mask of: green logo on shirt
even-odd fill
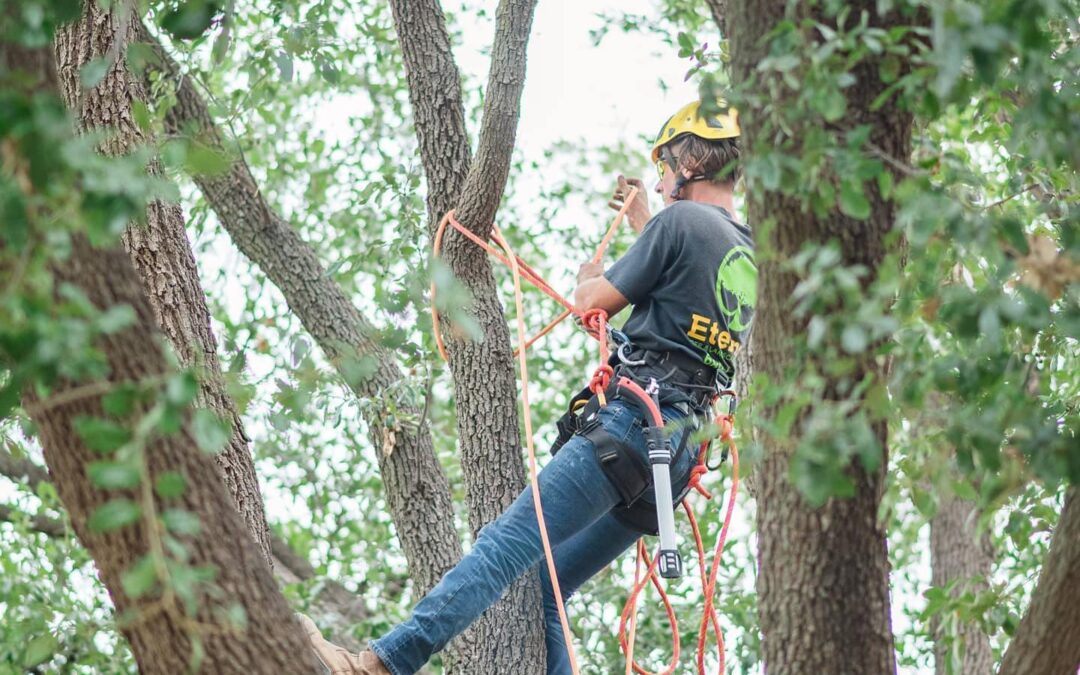
[[[752,250],[745,246],[735,246],[729,251],[720,264],[717,276],[716,291],[718,304],[730,330],[740,332],[747,330],[752,322],[754,308],[756,301],[757,271]]]

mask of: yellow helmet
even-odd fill
[[[652,148],[651,157],[654,163],[660,158],[660,148],[668,143],[685,134],[691,134],[707,140],[717,140],[738,137],[740,133],[737,110],[731,107],[722,99],[717,100],[718,111],[714,114],[701,115],[701,101],[694,101],[682,107],[664,123],[657,136]]]

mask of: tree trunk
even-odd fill
[[[143,474],[137,490],[107,492],[94,487],[86,476],[89,463],[102,458],[82,442],[73,425],[77,416],[103,417],[99,382],[59,382],[46,400],[40,400],[33,386],[26,391],[26,408],[36,426],[57,491],[71,517],[73,528],[94,559],[123,624],[121,630],[129,640],[142,674],[172,674],[185,671],[201,651],[203,672],[249,674],[254,673],[315,672],[315,662],[261,556],[252,543],[211,461],[198,449],[185,423],[178,433],[150,437],[142,451]],[[72,236],[70,255],[53,269],[56,289],[67,283],[79,288],[99,311],[118,305],[131,306],[136,323],[117,332],[100,336],[94,343],[108,367],[107,383],[138,382],[168,374],[168,366],[153,316],[128,257],[118,249],[93,249],[82,235]],[[175,537],[187,553],[186,565],[214,571],[211,584],[194,587],[195,608],[188,613],[172,597],[150,593],[137,600],[124,591],[123,574],[154,549],[162,559],[160,515],[166,509],[184,509],[199,517],[199,533]],[[27,88],[57,93],[54,57],[47,48],[27,49],[0,42],[0,62],[36,78]],[[105,532],[91,530],[87,521],[98,508],[117,495],[132,497],[142,509],[139,521]],[[185,487],[179,495],[163,499],[152,487],[166,471],[184,477]],[[237,605],[246,616],[245,627],[225,621],[221,612]],[[212,586],[221,596],[207,592]]]
[[[883,451],[879,469],[870,473],[857,461],[847,471],[854,485],[854,495],[849,499],[832,498],[819,508],[810,507],[789,480],[791,454],[801,430],[796,422],[789,439],[771,440],[757,473],[757,527],[759,542],[759,611],[766,671],[773,674],[822,673],[894,674],[896,666],[889,612],[888,560],[884,527],[876,521],[886,464],[887,430],[883,420],[874,423],[874,434]],[[785,383],[796,366],[791,346],[797,337],[805,334],[806,322],[792,313],[789,299],[799,279],[784,266],[808,242],[839,241],[843,265],[862,264],[875,274],[885,255],[885,236],[892,229],[895,208],[872,187],[867,191],[872,213],[864,222],[834,212],[819,218],[805,211],[800,201],[779,193],[758,192],[750,185],[749,223],[775,222],[767,247],[774,253],[760,262],[758,303],[753,338],[755,372],[766,374],[772,383]],[[911,148],[911,117],[889,103],[870,113],[870,102],[885,88],[878,78],[879,59],[867,58],[853,69],[857,84],[847,89],[848,115],[829,130],[838,133],[864,123],[871,127],[870,141],[890,157],[907,159]],[[767,74],[754,72],[769,46],[762,38],[785,18],[785,1],[731,0],[727,20],[732,41],[733,80],[738,84]],[[785,103],[770,96],[742,111],[744,150],[752,160],[756,146],[771,143],[772,138],[758,137],[755,116],[771,114]],[[882,383],[885,365],[869,357],[860,359],[848,378],[856,383],[868,375]],[[872,24],[888,29],[893,18],[879,16],[874,1],[849,3],[854,15],[867,11]],[[806,17],[829,25],[821,5],[798,5],[796,22]],[[830,397],[840,391],[841,382],[829,380]],[[766,417],[776,416],[776,406],[763,406]]]
[[[142,481],[154,484],[166,471],[183,475],[186,486],[182,495],[165,500],[148,489],[143,493],[126,495],[139,503],[144,513],[139,522],[102,534],[89,528],[88,519],[97,509],[117,495],[95,488],[87,478],[87,465],[102,458],[85,446],[74,429],[74,419],[80,416],[104,417],[99,395],[37,401],[32,393],[27,406],[36,425],[50,472],[77,535],[93,557],[119,616],[119,628],[129,641],[141,673],[169,675],[186,671],[196,652],[196,639],[204,653],[201,672],[245,674],[316,671],[312,655],[265,563],[249,536],[211,461],[196,446],[186,427],[179,433],[151,440],[144,450],[147,471]],[[109,363],[109,383],[136,382],[169,372],[153,328],[156,322],[129,261],[123,251],[94,249],[76,236],[71,257],[56,271],[55,280],[79,286],[99,310],[125,303],[135,309],[137,324],[100,340],[97,345]],[[220,599],[202,587],[197,594],[198,610],[190,618],[174,596],[131,598],[124,592],[123,575],[147,554],[161,545],[157,516],[168,509],[182,509],[197,515],[200,525],[199,535],[182,538],[192,568],[206,566],[214,570],[213,586],[221,591]],[[246,628],[234,629],[222,617],[235,602],[244,610]],[[53,392],[54,398],[75,389],[75,383],[64,383]]]
[[[254,466],[241,419],[226,391],[218,360],[216,341],[210,326],[210,316],[185,228],[180,204],[153,201],[146,210],[146,224],[131,224],[123,239],[161,330],[166,334],[181,364],[199,369],[197,406],[209,409],[231,423],[231,438],[217,458],[217,465],[241,515],[268,565],[272,565],[269,534]],[[151,141],[133,119],[133,102],[147,100],[143,82],[128,71],[125,54],[140,21],[128,3],[114,3],[109,10],[90,0],[82,19],[61,29],[56,36],[56,59],[61,91],[69,108],[75,112],[82,132],[101,130],[108,134],[99,149],[108,156],[124,156]],[[101,83],[85,91],[80,83],[80,70],[90,61],[104,58],[114,61]],[[149,166],[150,174],[159,178],[162,173],[156,159]]]
[[[977,510],[974,502],[950,495],[943,499],[931,523],[931,548],[932,586],[942,589],[953,581],[959,582],[954,592],[957,596],[968,591],[978,593],[987,590],[994,560],[994,551],[988,533],[977,533]],[[993,672],[993,658],[988,635],[975,624],[960,624],[955,634],[947,636],[939,618],[935,617],[930,625],[934,639],[935,675],[974,675]],[[954,662],[953,654],[959,656]]]
[[[471,160],[469,139],[466,133],[460,74],[453,59],[445,18],[437,0],[390,0],[404,60],[421,157],[427,179],[429,230],[433,234],[438,221],[449,209],[456,209],[458,219],[483,238],[487,238],[506,183],[518,120],[526,50],[536,0],[504,0],[498,4],[490,70],[476,156]],[[474,533],[504,511],[524,487],[516,385],[507,325],[487,253],[454,232],[448,232],[444,248],[445,260],[475,299],[469,310],[481,327],[482,336],[475,342],[447,336],[448,359],[455,384],[459,444],[468,502],[469,525]],[[493,673],[544,673],[545,665],[541,595],[535,569],[518,580],[475,628],[484,643],[496,648]]]
[[[1080,489],[1073,487],[1066,492],[1065,503],[1029,607],[1005,653],[998,675],[1075,675],[1080,669]]]

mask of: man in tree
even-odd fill
[[[612,316],[631,303],[634,308],[619,337],[620,348],[611,363],[617,373],[643,385],[656,384],[662,418],[674,429],[670,469],[676,502],[684,496],[697,458],[687,446],[690,418],[704,414],[718,388],[729,386],[734,376],[734,355],[746,338],[752,316],[756,277],[750,230],[733,219],[733,190],[739,175],[738,123],[735,111],[718,102],[705,109],[698,101],[683,107],[663,125],[651,153],[661,178],[656,187],[667,207],[652,219],[643,195],[628,211],[631,224],[642,236],[606,273],[601,264],[586,262],[580,268],[574,302],[580,311],[601,310]],[[563,600],[633,544],[645,532],[655,533],[656,514],[641,412],[612,384],[601,398],[586,389],[571,402],[571,409],[560,421],[555,456],[539,474],[539,488]],[[335,675],[402,675],[414,673],[495,601],[512,581],[544,557],[531,491],[526,489],[504,513],[480,532],[474,548],[415,606],[412,617],[357,655],[325,641],[312,621],[303,616],[314,650]],[[542,564],[548,674],[571,673],[552,582]],[[620,176],[613,206],[627,198],[628,182]]]

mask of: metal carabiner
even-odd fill
[[[646,359],[635,360],[631,360],[627,355],[625,350],[630,347],[630,342],[625,342],[619,346],[616,352],[621,364],[628,366],[637,366],[646,365]]]

